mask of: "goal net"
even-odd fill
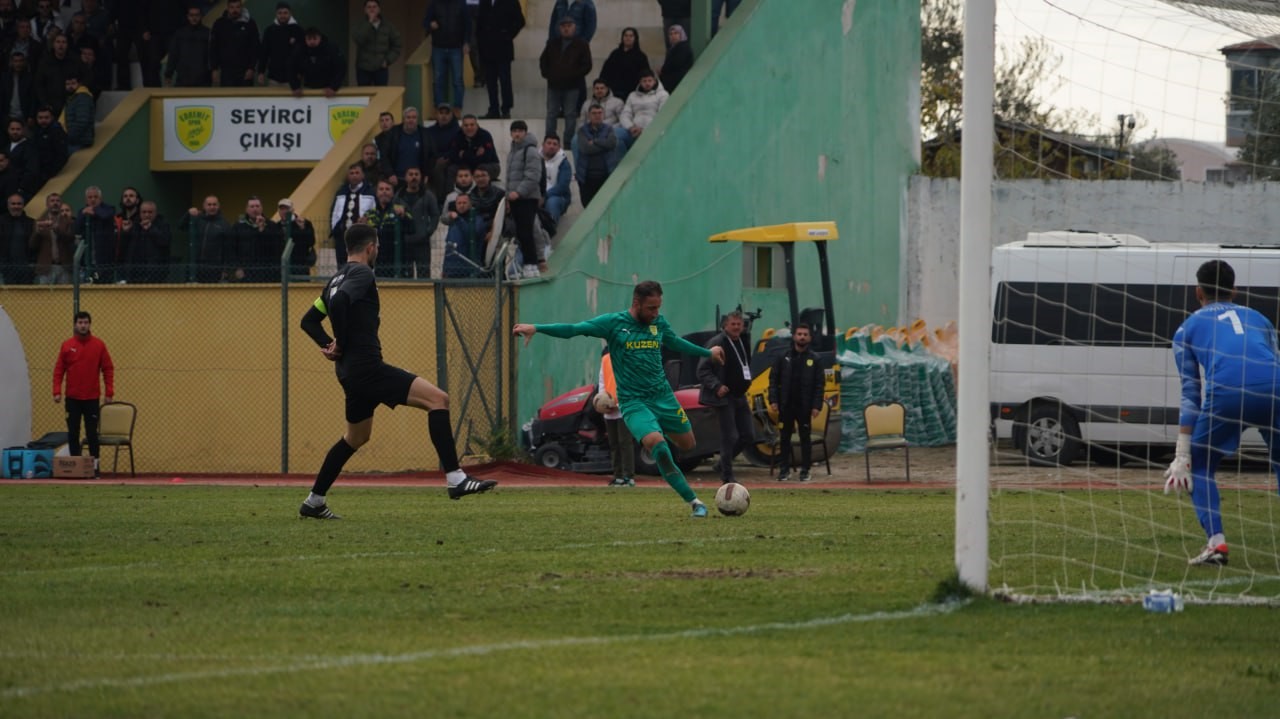
[[[995,63],[999,77],[1002,51],[1028,40],[1043,42],[1061,62],[1043,100],[1063,127],[1029,128],[997,119],[993,141],[997,170],[987,189],[992,199],[985,274],[961,272],[960,290],[990,298],[984,324],[961,321],[960,412],[965,412],[966,342],[981,342],[987,356],[987,406],[994,438],[987,461],[986,588],[1016,600],[1130,602],[1153,590],[1173,589],[1189,603],[1280,603],[1280,492],[1262,433],[1245,431],[1238,452],[1225,445],[1215,476],[1217,515],[1207,485],[1197,485],[1198,496],[1164,492],[1164,472],[1174,455],[1183,385],[1173,350],[1175,332],[1197,308],[1196,271],[1208,260],[1225,260],[1236,272],[1237,301],[1280,325],[1280,241],[1266,183],[1269,157],[1263,150],[1244,157],[1240,148],[1274,146],[1280,165],[1280,137],[1271,136],[1267,95],[1280,68],[1280,5],[1254,0],[1161,3],[1153,0],[995,0]],[[1227,564],[1190,564],[1220,531],[1228,550]],[[1225,366],[1242,366],[1257,358],[1203,348]],[[968,192],[988,180],[962,175]],[[975,47],[966,41],[966,71]]]

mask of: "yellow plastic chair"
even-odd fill
[[[865,453],[867,483],[871,482],[870,455],[873,451],[889,449],[903,449],[906,481],[910,482],[909,455],[909,445],[905,436],[905,407],[899,402],[879,402],[866,405],[864,409],[864,416],[867,438]]]
[[[115,452],[112,470],[114,474],[118,465],[119,453],[122,447],[128,449],[131,475],[136,476],[134,465],[134,455],[132,437],[136,420],[137,410],[135,404],[124,402],[113,402],[101,406],[99,418],[99,444],[104,447],[115,447]]]

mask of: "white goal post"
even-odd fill
[[[1129,177],[1097,170],[1107,165],[1132,168],[1145,111],[1181,112],[1204,127],[1225,128],[1237,104],[1235,74],[1225,97],[1172,60],[1150,62],[1137,72],[1146,85],[1163,83],[1167,107],[1142,106],[1150,93],[1104,96],[1093,135],[1054,133],[1053,142],[1087,142],[1098,159],[1092,171],[1050,180],[995,179],[996,143],[1008,133],[994,118],[997,69],[997,7],[1035,0],[965,0],[958,269],[958,358],[954,561],[960,582],[974,591],[1019,601],[1137,602],[1148,592],[1172,589],[1189,603],[1280,604],[1280,486],[1261,434],[1249,429],[1239,447],[1220,444],[1209,454],[1221,459],[1210,491],[1165,493],[1165,475],[1178,435],[1185,369],[1174,360],[1175,331],[1198,307],[1196,269],[1208,260],[1226,261],[1236,270],[1236,301],[1280,327],[1280,210],[1272,210],[1277,181],[1255,181],[1239,143],[1199,139],[1180,146],[1179,173],[1191,163],[1190,147],[1215,145],[1225,175]],[[1267,55],[1280,35],[1280,3],[1261,0],[1167,0],[1158,12],[1148,0],[1107,0],[1083,10],[1047,1],[1036,8],[1076,15],[1087,29],[1064,47],[1118,73],[1136,64],[1128,54],[1105,55],[1107,18],[1085,16],[1103,3],[1120,13],[1179,14],[1188,33],[1214,25],[1235,39],[1191,47],[1131,33],[1142,59],[1168,52],[1187,55],[1222,78],[1245,65],[1280,87],[1280,47],[1272,63],[1230,56],[1235,46]],[[1230,560],[1205,565],[1195,559],[1221,535],[1230,546]],[[1222,104],[1196,115],[1175,97],[1189,90]],[[1266,140],[1261,121],[1247,131]],[[1026,19],[1001,17],[1001,27]],[[1250,176],[1229,183],[1232,171]]]

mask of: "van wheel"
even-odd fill
[[[1032,408],[1025,427],[1019,434],[1022,440],[1021,447],[1028,460],[1033,464],[1044,466],[1068,466],[1074,462],[1078,455],[1081,447],[1080,427],[1074,417],[1059,406],[1042,404]]]

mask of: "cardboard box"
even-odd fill
[[[55,456],[53,460],[53,478],[94,478],[93,458],[88,456]]]

